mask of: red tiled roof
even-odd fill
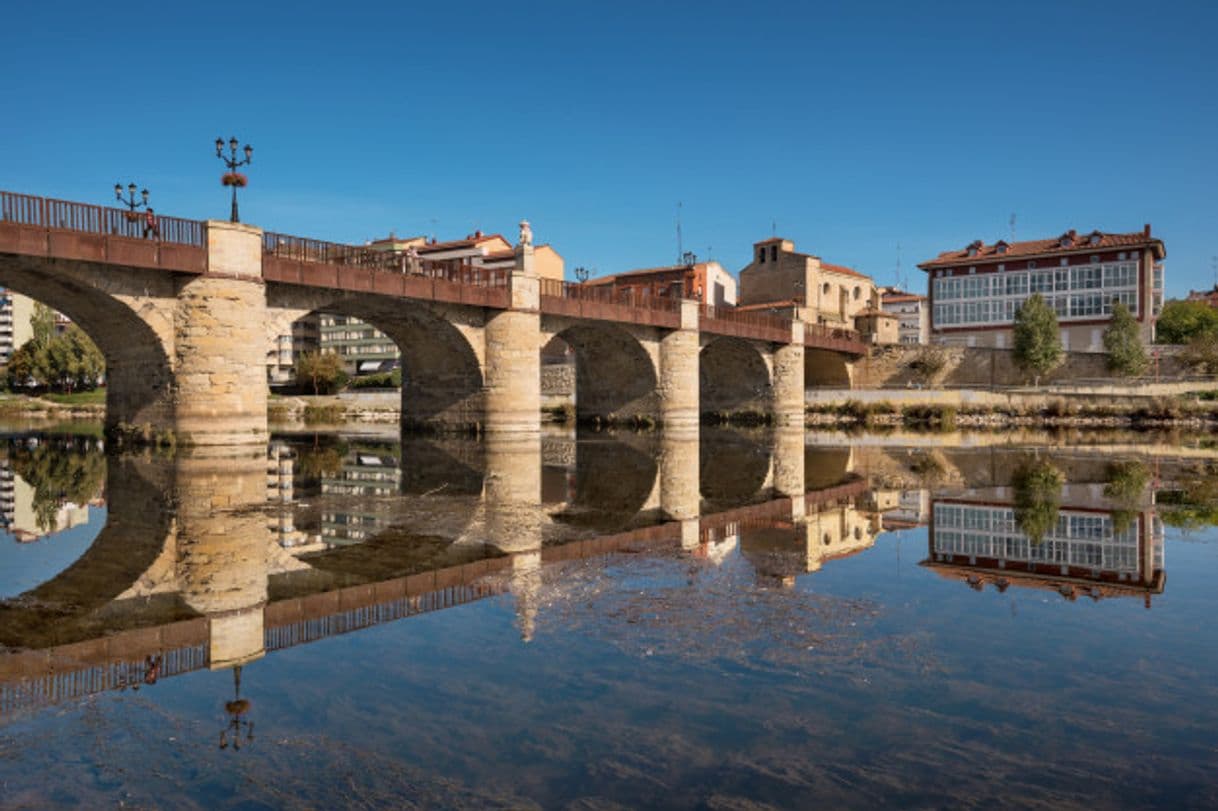
[[[991,246],[978,241],[964,248],[940,253],[937,257],[919,264],[920,268],[924,269],[1018,257],[1022,258],[1073,252],[1081,252],[1128,247],[1155,247],[1160,258],[1166,255],[1162,240],[1151,236],[1148,225],[1145,230],[1140,232],[1115,234],[1096,231],[1080,234],[1072,230],[1054,238],[1009,243],[1001,240]],[[1098,241],[1092,244],[1092,235],[1098,236]],[[970,249],[975,249],[975,253],[970,257]],[[1006,251],[998,250],[1005,245]]]
[[[923,301],[927,298],[921,295],[908,293],[902,293],[896,294],[886,293],[881,295],[881,299],[882,303],[899,303],[917,301]]]
[[[416,251],[419,253],[432,252],[465,248],[471,248],[489,241],[501,240],[507,242],[500,234],[492,234],[479,237],[468,237],[464,239],[439,242],[418,246]]]
[[[829,263],[821,261],[820,265],[821,269],[842,274],[854,276],[862,278],[868,278],[866,275],[848,267]]]
[[[611,275],[590,279],[584,284],[591,285],[599,285],[608,284],[626,277],[640,277],[650,275],[659,275],[664,273],[681,272],[688,272],[694,269],[696,265],[675,265],[633,270]]]
[[[746,305],[737,305],[734,309],[740,311],[768,309],[776,309],[803,306],[798,300],[791,299],[757,303]]]

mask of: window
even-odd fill
[[[860,287],[856,286],[853,290],[853,298],[856,300],[860,299],[861,291]]]
[[[765,263],[766,259],[766,255],[764,246],[759,249],[758,258],[758,263]]]
[[[1030,288],[1032,293],[1045,293],[1052,292],[1053,288],[1053,271],[1042,271],[1029,274],[1030,280]]]
[[[772,245],[771,248],[771,256],[770,254],[771,261],[777,261],[777,256],[778,251],[777,249],[778,245]]]
[[[1037,265],[1036,261],[1032,260],[1030,260],[1027,265],[1028,269],[1034,269],[1038,266]]]
[[[827,296],[831,290],[831,285],[827,282],[823,284],[823,294]]]
[[[1024,273],[1012,273],[1007,276],[1005,280],[1005,294],[1009,296],[1012,295],[1026,295],[1028,291],[1028,275]]]
[[[1065,291],[1069,289],[1069,284],[1070,272],[1067,270],[1059,270],[1054,272],[1054,289],[1057,291]]]
[[[1100,261],[1100,257],[1097,255],[1091,255],[1090,260],[1091,264],[1098,264]]]
[[[1089,266],[1073,268],[1070,273],[1071,281],[1071,290],[1100,288],[1102,281],[1102,269],[1099,267]]]

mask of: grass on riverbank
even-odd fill
[[[38,396],[41,398],[60,405],[76,406],[85,405],[104,405],[106,401],[106,391],[102,389],[92,389],[94,390],[73,392],[69,394],[65,393],[45,393]]]
[[[811,423],[854,425],[870,428],[902,426],[917,429],[952,430],[960,424],[978,428],[1001,428],[1014,424],[1104,424],[1149,427],[1178,423],[1218,423],[1218,406],[1212,401],[1182,397],[1160,397],[1149,401],[1131,402],[1090,403],[1057,397],[1040,406],[962,406],[927,404],[910,404],[899,408],[889,401],[866,403],[854,400],[837,403],[817,403],[807,407]]]

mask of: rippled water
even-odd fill
[[[1214,636],[1218,460],[1199,450],[1145,442],[1108,447],[945,447],[940,440],[706,430],[696,443],[651,434],[547,435],[539,445],[332,435],[279,437],[267,449],[108,457],[90,437],[17,435],[0,442],[0,807],[835,808],[915,807],[1218,808],[1218,647]]]

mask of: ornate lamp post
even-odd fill
[[[132,182],[127,185],[128,196],[125,200],[123,193],[123,187],[117,182],[114,187],[116,199],[128,207],[130,216],[127,219],[135,219],[134,213],[140,208],[148,205],[149,191],[145,188],[140,193],[142,199],[138,200],[135,198],[137,186]]]
[[[245,145],[243,151],[245,156],[243,160],[237,158],[239,142],[234,136],[228,141],[231,157],[223,155],[224,143],[223,138],[217,138],[215,142],[217,156],[226,166],[228,171],[222,176],[222,185],[232,187],[232,198],[230,222],[239,223],[237,196],[237,188],[247,186],[247,179],[245,175],[236,171],[240,167],[251,163],[253,149],[249,144]]]
[[[240,698],[241,667],[237,666],[233,668],[234,676],[234,699],[225,703],[225,711],[228,717],[228,721],[225,728],[220,734],[219,749],[226,749],[230,744],[235,751],[241,749],[243,733],[247,744],[254,740],[253,733],[254,723],[246,716],[251,707],[251,701]]]
[[[585,266],[579,266],[574,269],[574,273],[579,283],[584,283],[590,278],[590,272]]]

